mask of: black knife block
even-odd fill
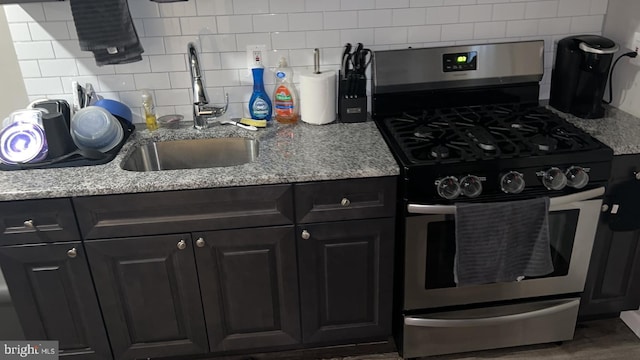
[[[338,93],[338,115],[341,122],[346,123],[365,122],[367,119],[367,107],[366,84],[366,77],[363,75],[356,80],[340,79]]]

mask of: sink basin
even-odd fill
[[[136,148],[122,166],[123,170],[136,171],[151,171],[185,169],[220,167],[226,167],[240,165],[254,161],[258,156],[258,142],[252,139],[240,138],[211,138],[207,139],[180,140],[155,142]]]

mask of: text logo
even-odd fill
[[[4,341],[0,340],[0,360],[29,359],[59,359],[59,341]]]

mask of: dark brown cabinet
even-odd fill
[[[305,343],[325,343],[384,338],[391,335],[392,275],[393,259],[393,218],[370,220],[354,220],[342,222],[301,225],[298,229],[298,240],[303,339]]]
[[[131,359],[207,353],[209,349],[195,264],[193,260],[193,245],[189,234],[155,236],[87,241],[85,245],[115,359]]]
[[[0,262],[13,302],[19,316],[26,338],[32,340],[59,340],[60,354],[62,359],[102,360],[111,358],[111,353],[83,247],[79,241],[62,243],[0,247]]]
[[[584,319],[601,316],[617,316],[621,311],[638,309],[640,305],[640,230],[615,231],[610,228],[610,223],[616,215],[611,215],[612,211],[620,214],[624,211],[631,211],[631,214],[640,214],[640,203],[635,210],[625,206],[617,208],[617,199],[640,195],[640,181],[636,177],[636,172],[640,172],[640,154],[615,156],[612,166],[612,173],[603,203],[603,213],[600,219],[592,253],[588,275],[580,305],[579,316]]]
[[[293,226],[215,231],[195,234],[196,242],[195,253],[210,344],[211,352],[254,349],[299,344],[301,340],[300,329],[296,252]]]

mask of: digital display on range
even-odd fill
[[[443,71],[445,72],[464,71],[477,70],[477,57],[478,55],[476,51],[470,51],[472,52],[449,54],[443,54]]]

